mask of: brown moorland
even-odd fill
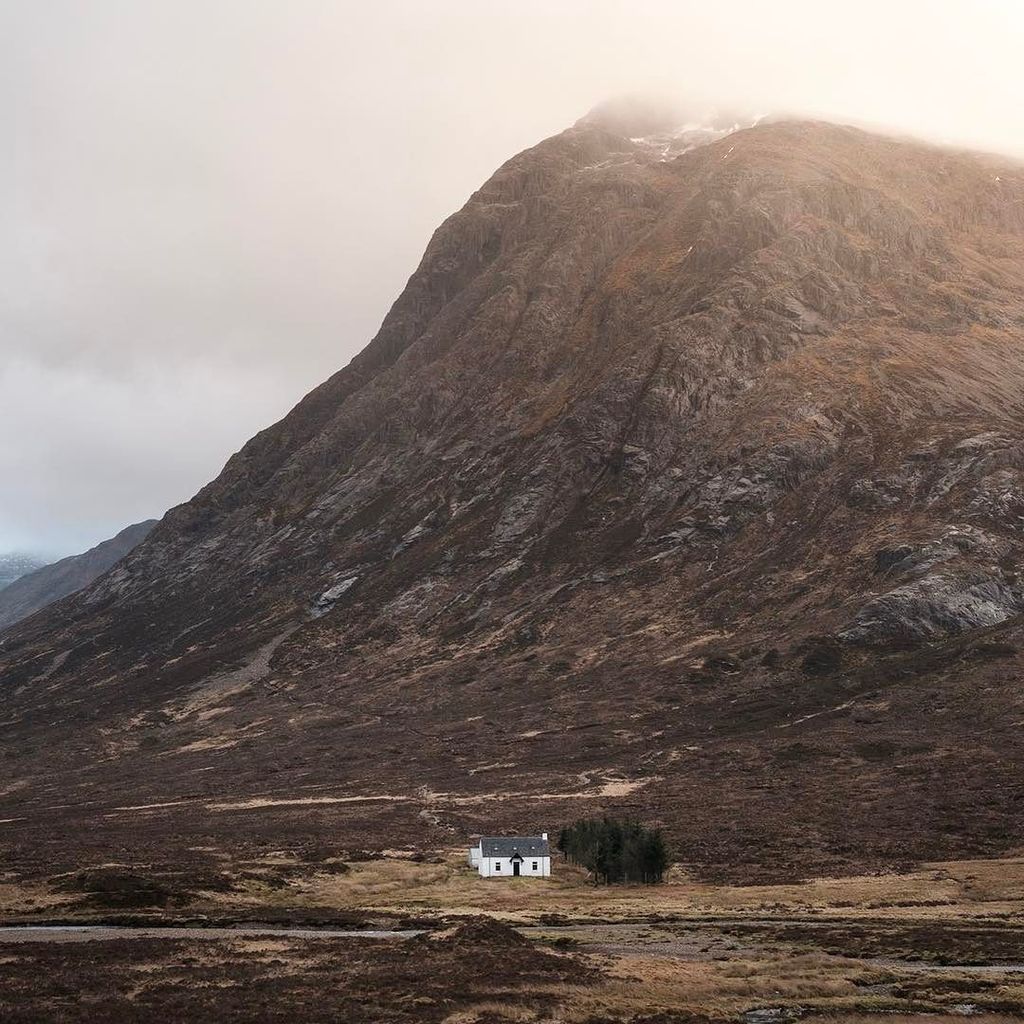
[[[911,873],[823,879],[767,886],[729,886],[696,881],[675,868],[666,884],[653,886],[594,886],[582,870],[559,862],[552,880],[481,880],[457,851],[427,858],[354,852],[351,861],[321,849],[306,863],[277,850],[249,862],[219,857],[220,870],[191,875],[144,866],[98,866],[47,886],[7,883],[0,887],[4,918],[23,927],[0,930],[0,1008],[5,1020],[144,1020],[159,1012],[163,1020],[266,1020],[435,1021],[468,1024],[502,1021],[624,1022],[670,1024],[714,1020],[793,1020],[800,1016],[851,1024],[903,1015],[920,1024],[973,1017],[983,1024],[997,1024],[1024,1013],[1024,864],[1020,859],[929,864]],[[38,925],[59,920],[80,924],[121,923],[119,931],[47,931]],[[139,897],[133,906],[119,898],[129,891]]]

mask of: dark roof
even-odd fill
[[[480,841],[481,855],[485,857],[511,857],[518,852],[522,857],[535,856],[550,856],[548,840],[535,836],[520,837],[510,836],[508,837],[482,837]]]

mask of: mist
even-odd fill
[[[430,4],[236,0],[113,0],[22,2],[0,1],[0,129],[6,142],[0,171],[0,547],[57,555],[77,551],[191,496],[256,431],[272,422],[367,343],[417,263],[433,229],[510,155],[569,125],[605,98],[625,93],[669,96],[697,106],[826,117],[1024,157],[1024,80],[1017,70],[1024,47],[1024,6],[1016,2],[700,3],[525,0],[512,4],[434,0]]]

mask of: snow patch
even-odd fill
[[[712,125],[693,122],[684,124],[668,131],[629,138],[632,143],[655,151],[660,162],[668,161],[688,151],[717,141],[741,129],[756,124],[756,120],[748,124],[736,123],[728,127],[716,127]]]

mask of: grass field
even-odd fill
[[[118,919],[155,922],[187,918],[217,921],[317,922],[394,928],[415,924],[429,931],[418,938],[302,938],[283,935],[120,937],[78,942],[0,940],[0,1015],[5,1020],[141,1020],[158,1011],[167,1023],[217,1016],[225,1020],[286,1020],[286,1008],[301,1008],[305,1021],[433,1021],[452,1024],[633,1021],[654,1024],[704,1020],[784,1020],[811,1016],[843,1024],[974,1020],[998,1024],[1024,1016],[1024,858],[927,864],[914,871],[770,886],[715,886],[691,880],[677,867],[660,886],[595,887],[580,870],[557,862],[553,879],[482,880],[466,866],[462,852],[450,849],[425,862],[398,851],[371,859],[300,861],[273,853],[238,864],[223,856],[215,888],[178,894],[161,906],[112,909],[92,895],[69,891],[65,879],[29,886],[7,876],[0,889],[7,921]],[[148,866],[130,865],[143,876]]]
[[[253,877],[247,889],[217,897],[225,905],[305,904],[343,909],[444,915],[486,913],[514,922],[534,923],[553,914],[578,919],[630,919],[640,917],[684,917],[834,915],[851,919],[884,916],[889,919],[930,920],[1024,916],[1024,858],[951,862],[925,865],[912,872],[811,880],[796,884],[759,886],[715,885],[693,881],[676,867],[663,885],[594,886],[583,870],[556,860],[552,879],[482,879],[465,864],[463,851],[450,850],[436,863],[422,863],[400,856],[349,863],[345,874],[313,871],[299,875],[284,888],[269,891],[257,876],[291,871],[301,866],[289,858],[271,856],[246,866]]]

